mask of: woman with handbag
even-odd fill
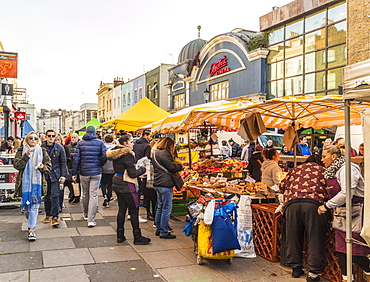
[[[324,176],[327,182],[327,189],[330,200],[323,205],[319,206],[318,211],[319,214],[324,214],[330,209],[334,209],[333,227],[335,232],[335,245],[337,253],[338,261],[340,265],[343,277],[343,281],[347,281],[346,264],[346,206],[346,199],[345,166],[349,164],[344,157],[342,147],[332,145],[325,148],[322,153],[322,160],[327,168]],[[364,196],[364,180],[361,174],[360,168],[355,163],[349,163],[351,167],[351,181],[352,215],[352,237],[354,241],[352,248],[353,261],[364,270],[368,281],[370,281],[370,263],[367,257],[370,253],[370,248],[361,244],[366,244],[360,234],[362,228]]]
[[[134,245],[145,245],[150,243],[150,239],[142,236],[139,226],[139,216],[138,218],[140,197],[137,178],[146,172],[146,167],[135,168],[135,157],[133,151],[133,139],[131,134],[125,134],[120,137],[119,142],[120,145],[108,150],[107,155],[108,159],[113,161],[113,165],[115,173],[113,180],[112,190],[116,192],[118,199],[118,203],[119,209],[117,217],[117,243],[121,243],[126,241],[124,234],[124,224],[127,208],[131,217],[131,224],[133,229],[134,241]]]
[[[168,227],[170,216],[172,209],[173,187],[175,186],[179,190],[183,184],[181,177],[178,172],[182,170],[183,168],[181,164],[177,164],[174,159],[175,147],[175,143],[173,139],[169,137],[166,137],[160,141],[159,141],[153,154],[152,160],[154,168],[154,186],[157,193],[157,209],[155,217],[156,236],[160,236],[161,239],[174,239],[177,237],[170,233]]]
[[[51,160],[45,149],[41,147],[39,138],[36,132],[31,131],[26,136],[23,142],[23,146],[18,149],[14,161],[14,168],[19,171],[17,176],[15,188],[15,196],[22,196],[22,201],[21,208],[28,220],[28,241],[36,241],[36,235],[34,231],[36,227],[37,218],[42,194],[46,195],[47,183],[46,185],[45,175],[47,175],[52,168]]]

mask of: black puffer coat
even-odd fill
[[[170,174],[164,171],[159,165],[160,165],[166,169],[171,173],[179,172],[179,171],[183,170],[183,166],[180,164],[176,164],[172,155],[166,150],[162,149],[159,149],[155,151],[155,159],[153,155],[152,160],[154,168],[154,187],[160,187],[173,188],[175,185],[172,178]]]
[[[133,154],[131,148],[126,147],[117,146],[107,151],[107,155],[108,159],[113,161],[113,165],[115,173],[123,175],[126,169],[128,174],[132,178],[136,178],[141,175],[145,173],[146,171],[145,167],[141,167],[138,169],[136,169],[135,164],[135,158]],[[130,190],[127,184],[127,182],[123,181],[123,176],[119,176],[115,175],[113,178],[113,182],[112,189],[117,193],[130,193]]]

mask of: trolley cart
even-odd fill
[[[0,165],[0,207],[5,206],[19,206],[22,202],[18,201],[12,197],[15,191],[15,185],[16,179],[18,172],[17,170],[13,168],[13,165]]]

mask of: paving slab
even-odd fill
[[[71,213],[71,219],[74,220],[84,220],[82,210],[78,213]],[[98,219],[103,219],[103,218],[98,212],[95,217],[96,221]]]
[[[83,236],[88,236],[107,235],[111,235],[116,234],[116,231],[110,226],[98,226],[98,225],[92,228],[88,227],[86,222],[86,227],[77,227],[77,229],[80,235]]]
[[[99,235],[95,236],[86,236],[72,237],[72,239],[74,243],[77,248],[89,248],[106,247],[117,246],[121,246],[125,244],[127,245],[129,243],[117,243],[116,240],[116,235]]]
[[[30,250],[30,242],[24,238],[24,240],[16,241],[14,241],[0,242],[0,254],[13,253],[25,252],[29,252]]]
[[[91,282],[112,281],[120,281],[124,282],[139,281],[165,281],[160,277],[154,277],[159,274],[154,272],[152,268],[142,260],[132,260],[134,261],[117,262],[89,265],[84,266],[89,277]]]
[[[194,265],[194,263],[188,259],[186,257],[176,250],[167,250],[169,251],[153,252],[146,252],[140,253],[141,257],[150,265],[154,268],[174,267],[181,266],[190,265]]]
[[[82,213],[82,206],[80,207],[67,207],[63,209],[63,212],[66,213],[74,214],[75,213]]]
[[[35,269],[42,268],[42,259],[41,252],[25,252],[27,253],[7,254],[1,255],[0,264],[0,271],[1,273],[12,271],[18,271]]]
[[[177,239],[165,240],[167,239],[161,239],[153,234],[148,235],[142,231],[143,236],[151,238],[152,241],[151,244],[145,245],[137,245],[131,244],[133,242],[129,241],[133,248],[139,253],[148,252],[157,252],[167,250],[177,250],[181,248],[182,248]]]
[[[0,227],[0,231],[16,231],[21,229],[21,224],[19,223],[14,223],[6,222],[2,223],[1,221]]]
[[[36,235],[38,239],[49,238],[63,237],[78,236],[80,235],[77,230],[76,228],[51,228],[49,229],[44,229],[36,230]]]
[[[171,282],[186,281],[219,282],[233,281],[221,273],[220,273],[201,265],[192,265],[190,266],[182,266],[162,268],[158,269],[158,272],[164,277],[165,281]],[[254,281],[256,280],[251,280],[247,277],[243,277],[245,281]]]
[[[116,222],[117,218],[117,216],[104,216],[103,219],[108,222]]]
[[[70,220],[65,222],[68,227],[85,227],[87,226],[87,222],[84,220]],[[110,226],[110,224],[103,219],[96,219],[97,226]]]
[[[18,230],[14,231],[10,231],[12,232],[6,231],[0,231],[0,242],[18,241],[27,240],[27,233],[21,230]]]
[[[48,268],[37,270],[30,270],[30,282],[48,281],[59,282],[71,281],[76,282],[88,282],[89,280],[88,276],[83,265],[78,265],[74,266],[70,266],[54,268]]]
[[[111,262],[120,261],[137,260],[142,258],[128,245],[124,245],[122,246],[103,247],[97,248],[91,248],[89,249],[96,263]]]
[[[33,251],[40,251],[51,250],[66,249],[75,248],[75,244],[73,242],[72,238],[75,238],[73,237],[60,237],[58,238],[48,238],[38,239],[30,244],[30,250]]]
[[[29,271],[27,270],[25,271],[21,271],[4,273],[0,273],[0,281],[5,282],[11,281],[12,282],[14,281],[19,282],[28,282],[29,280]]]
[[[103,217],[106,216],[117,216],[117,211],[118,213],[117,209],[112,209],[108,208],[110,209],[99,209],[98,213],[102,215]]]
[[[45,267],[68,266],[73,265],[86,264],[95,263],[88,249],[86,248],[79,248],[77,249],[73,249],[59,250],[55,251],[53,250],[47,251],[43,251],[44,268]]]
[[[51,223],[43,223],[42,221],[38,221],[36,225],[36,230],[47,229],[54,229],[56,228],[52,226]],[[66,229],[67,227],[66,222],[62,220],[59,220],[59,229]],[[22,232],[23,231],[27,231],[28,229],[28,223],[26,222],[24,222],[21,227]],[[42,220],[44,219],[43,217]]]

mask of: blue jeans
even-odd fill
[[[38,212],[40,204],[32,204],[31,207],[32,208],[28,211],[23,212],[28,220],[28,228],[30,228],[35,229],[37,220]]]
[[[168,234],[168,227],[170,216],[172,209],[173,188],[159,187],[154,187],[157,193],[157,208],[155,218],[155,223],[157,230],[160,234],[160,236],[164,236]]]
[[[59,182],[50,182],[50,180],[47,180],[47,194],[44,199],[45,210],[46,216],[59,217],[60,203],[59,197],[60,199],[60,193]]]

